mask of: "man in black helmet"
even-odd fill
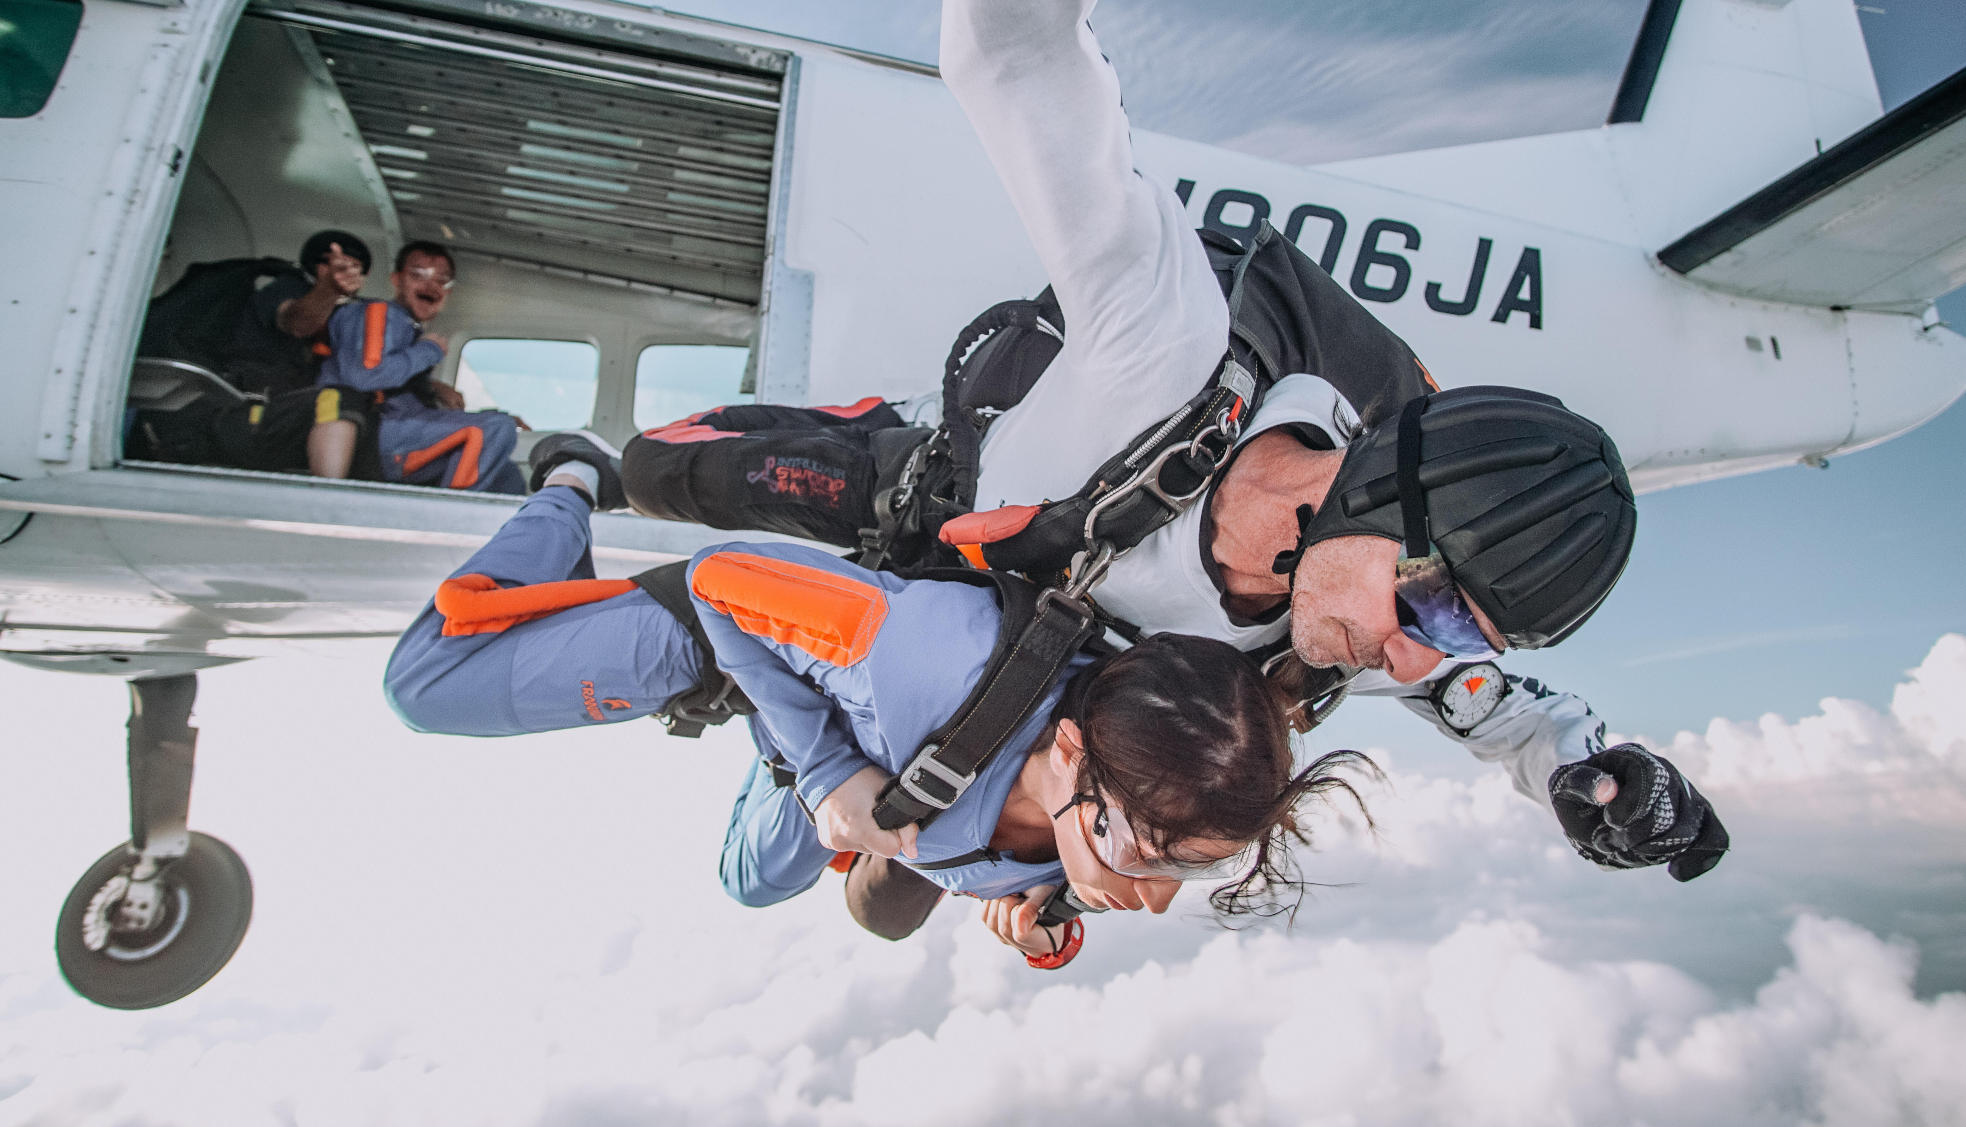
[[[1354,692],[1394,696],[1485,760],[1505,766],[1519,791],[1551,808],[1580,855],[1611,868],[1667,863],[1681,881],[1708,871],[1726,850],[1726,833],[1703,799],[1670,764],[1633,744],[1609,750],[1589,705],[1489,664],[1503,649],[1548,646],[1572,633],[1608,595],[1629,554],[1636,515],[1617,449],[1603,431],[1547,396],[1506,388],[1439,389],[1408,346],[1267,226],[1234,254],[1247,257],[1233,314],[1220,277],[1224,249],[1197,238],[1179,198],[1137,172],[1117,81],[1085,22],[1093,0],[944,0],[940,68],[1002,179],[1055,291],[1063,343],[1022,397],[987,424],[974,467],[973,512],[941,525],[940,539],[990,563],[990,549],[1037,528],[1048,502],[1073,495],[1118,452],[1183,406],[1231,357],[1267,387],[1254,414],[1235,417],[1230,458],[1201,499],[1117,558],[1091,593],[1106,612],[1147,630],[1203,634],[1255,651],[1287,638],[1306,665],[1351,674]],[[895,459],[879,440],[901,422],[889,405],[866,402],[842,409],[742,408],[710,413],[635,439],[623,454],[628,499],[648,515],[806,534],[849,546],[873,519],[879,479]],[[790,490],[770,471],[795,450],[801,473],[825,475],[830,487]],[[892,857],[895,840],[868,826],[863,851]],[[747,434],[772,410],[773,432]]]
[[[314,233],[303,243],[298,260],[300,271],[279,275],[258,290],[240,315],[225,365],[227,373],[244,391],[264,393],[270,398],[311,386],[325,351],[325,326],[334,309],[360,292],[373,261],[365,241],[346,231],[330,229]]]

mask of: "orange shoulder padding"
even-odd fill
[[[379,366],[384,356],[388,318],[388,306],[386,302],[371,301],[364,311],[363,368],[372,370]]]
[[[710,441],[720,439],[742,437],[742,432],[720,430],[711,426],[684,422],[680,422],[643,432],[645,438],[670,444]]]
[[[885,594],[879,587],[822,569],[733,551],[715,553],[697,566],[691,577],[692,592],[747,633],[797,647],[814,658],[842,668],[866,658],[888,611]]]
[[[944,542],[955,546],[988,544],[1005,539],[1023,531],[1040,512],[1042,507],[1029,505],[1014,505],[986,511],[963,514],[944,523],[938,537]]]
[[[881,396],[869,396],[849,405],[831,405],[817,406],[812,408],[841,418],[855,418],[865,414],[882,405],[885,401]]]
[[[636,589],[632,580],[572,580],[501,589],[493,578],[482,574],[468,574],[445,580],[435,595],[435,609],[445,617],[443,636],[459,636],[501,632],[518,624],[551,615],[565,609],[599,601]]]

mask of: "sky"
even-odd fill
[[[1680,886],[1658,871],[1601,874],[1570,855],[1548,814],[1390,703],[1352,702],[1316,739],[1371,750],[1390,782],[1367,790],[1377,833],[1332,812],[1317,820],[1316,889],[1292,926],[1222,932],[1185,895],[1168,918],[1095,918],[1084,954],[1061,972],[1029,972],[986,936],[967,905],[944,907],[915,941],[887,945],[853,927],[831,882],[767,912],[737,908],[717,888],[714,860],[747,747],[734,729],[685,744],[644,723],[494,742],[409,734],[376,692],[385,645],[331,646],[205,673],[193,824],[237,847],[256,877],[255,923],[230,967],[188,1000],[146,1014],[111,1013],[78,1000],[56,975],[50,940],[56,908],[81,869],[126,834],[120,684],[0,666],[0,698],[17,705],[0,761],[6,914],[0,917],[0,1124],[278,1124],[1011,1123],[1058,1115],[1089,1123],[1923,1124],[1966,1121],[1966,843],[1966,596],[1954,578],[1966,541],[1959,503],[1966,410],[1956,406],[1916,432],[1814,471],[1800,467],[1646,496],[1631,569],[1590,627],[1560,648],[1507,662],[1590,698],[1616,733],[1644,740],[1690,772],[1724,817],[1736,848],[1713,874]],[[1096,20],[1138,126],[1302,161],[1595,125],[1604,117],[1642,3],[1225,3],[1108,0]],[[1966,65],[1966,5],[1880,1],[1860,14],[1887,107]],[[670,6],[914,58],[933,58],[934,6],[704,1]],[[1966,327],[1958,293],[1940,311]]]

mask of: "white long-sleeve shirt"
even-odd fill
[[[982,442],[976,510],[1068,496],[1129,439],[1180,407],[1207,381],[1228,344],[1228,304],[1178,198],[1137,171],[1117,78],[1086,23],[1095,0],[944,0],[940,68],[1009,193],[1065,314],[1064,348],[1026,397],[994,421]],[[1239,624],[1223,609],[1220,590],[1204,564],[1202,506],[1194,506],[1117,561],[1094,593],[1104,608],[1146,630],[1197,633],[1251,649],[1287,634],[1287,617],[1262,625]],[[1515,676],[1497,711],[1466,734],[1448,728],[1429,700],[1430,684],[1401,685],[1379,671],[1366,671],[1353,683],[1356,694],[1395,696],[1483,760],[1502,764],[1522,793],[1548,806],[1547,778],[1558,764],[1583,758],[1602,748],[1602,726],[1582,699]],[[1277,380],[1242,439],[1278,426],[1315,427],[1340,449],[1358,432],[1354,405],[1316,373],[1290,373]]]

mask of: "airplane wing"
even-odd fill
[[[1780,302],[1915,313],[1966,281],[1966,152],[1966,68],[1958,72],[1659,251],[1660,262],[1691,279],[1723,291]]]

